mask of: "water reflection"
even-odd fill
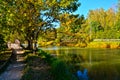
[[[84,49],[78,48],[70,48],[54,47],[55,48],[51,48],[43,49],[46,51],[52,54],[56,54],[58,55],[60,59],[65,60],[63,61],[67,63],[65,64],[71,64],[75,66],[77,66],[76,71],[79,70],[81,70],[88,69],[88,73],[89,77],[93,80],[120,80],[120,50],[118,49],[90,49],[82,48]]]
[[[82,59],[82,63],[87,63],[92,64],[96,62],[109,61],[115,59],[113,60],[117,60],[120,59],[120,53],[119,55],[120,51],[119,49],[112,49],[114,50],[110,49],[90,49],[82,48],[84,49],[80,48],[76,48],[62,47],[50,47],[46,48],[39,48],[42,49],[47,52],[52,53],[50,54],[65,55],[66,57],[69,56],[67,57],[71,56],[75,58],[80,57]],[[76,57],[75,56],[76,54]],[[79,59],[78,60],[79,62]]]
[[[47,50],[57,50],[61,48],[59,47],[53,46],[55,47],[42,47],[38,49]]]
[[[91,58],[92,60],[91,56],[91,52],[90,50],[89,57],[89,63],[91,66],[91,60],[92,62]]]

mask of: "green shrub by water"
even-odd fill
[[[77,78],[70,72],[69,71],[68,67],[67,66],[63,61],[57,60],[53,62],[52,65],[52,69],[51,70],[54,80],[77,80]]]
[[[52,56],[48,53],[40,49],[38,55],[39,56],[45,60],[45,61],[51,65],[53,62],[54,60],[55,62],[56,58]]]

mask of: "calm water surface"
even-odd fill
[[[86,68],[88,69],[88,74],[91,80],[120,80],[120,49],[93,49],[81,48],[77,48],[61,47],[53,47],[51,48],[41,48],[44,50],[49,53],[58,55],[59,58],[63,60],[67,63],[69,64],[73,64],[74,66],[78,66],[78,68],[76,68],[82,70]]]
[[[41,48],[47,52],[52,53],[50,54],[63,55],[69,56],[68,57],[72,55],[76,55],[76,58],[78,56],[82,58],[81,64],[82,63],[90,63],[91,64],[97,62],[101,62],[105,61],[103,62],[107,61],[105,62],[117,61],[114,63],[120,63],[119,61],[120,59],[120,49],[95,49],[81,48],[75,48],[61,47],[53,47],[49,48]],[[79,63],[79,58],[78,61]]]

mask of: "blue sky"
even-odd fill
[[[86,18],[87,16],[87,15],[89,11],[89,10],[93,10],[97,9],[102,8],[106,10],[110,8],[114,8],[115,9],[118,2],[118,0],[80,0],[78,1],[82,4],[81,5],[75,13],[77,14],[81,14],[79,15],[83,14]]]

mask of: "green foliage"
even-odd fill
[[[25,60],[28,64],[30,66],[34,66],[36,64],[33,64],[34,60],[38,59],[39,57],[33,54],[28,54],[30,55],[27,55]]]
[[[7,47],[4,40],[4,37],[1,33],[0,35],[0,51],[3,50],[5,50]]]
[[[119,18],[115,25],[117,31],[119,31],[120,29],[120,21]]]
[[[5,43],[4,38],[4,37],[1,33],[0,36],[0,44],[1,44]]]
[[[92,35],[92,39],[119,39],[120,38],[119,35],[119,15],[118,17],[119,12],[118,11],[116,15],[116,12],[112,9],[111,8],[106,11],[104,9],[100,8],[101,9],[92,10],[90,11],[87,19],[88,23],[88,25],[90,28],[89,27],[90,32],[89,30],[91,37]]]
[[[33,70],[31,68],[27,67],[26,67],[24,71],[27,72],[22,76],[21,80],[32,80],[33,79],[32,75],[33,77]]]
[[[51,63],[57,59],[55,58],[50,54],[40,49],[39,49],[38,53],[39,51],[38,56],[39,56],[44,59],[45,59],[46,62],[50,64],[53,64]]]
[[[70,14],[71,13],[75,11],[76,11],[80,4],[79,4],[78,0],[73,0],[69,1],[65,0],[64,1],[62,0],[58,1],[52,0],[54,1],[48,0],[29,0],[10,0],[8,1],[4,1],[0,2],[0,15],[2,15],[0,21],[0,25],[2,29],[1,30],[4,28],[5,31],[7,31],[6,35],[8,38],[7,39],[14,36],[7,35],[8,34],[10,34],[15,35],[16,38],[17,37],[19,36],[20,38],[24,40],[24,39],[28,41],[29,47],[27,47],[31,49],[32,43],[36,43],[40,35],[45,35],[45,33],[50,31],[56,28],[56,24],[53,23],[58,23],[58,25],[61,21],[61,20],[60,16],[66,13]],[[53,35],[57,35],[55,34],[50,34]],[[17,32],[17,36],[16,36],[16,34]]]
[[[102,28],[100,24],[101,23],[94,21],[96,22],[91,22],[91,26],[94,33],[95,31],[95,33],[101,30],[102,30]]]
[[[87,47],[90,48],[108,48],[115,49],[120,48],[120,42],[93,42],[89,43]]]
[[[67,66],[64,62],[60,60],[57,60],[53,62],[52,65],[52,74],[54,79],[52,80],[77,80],[77,78],[75,78],[75,76],[70,73]]]

